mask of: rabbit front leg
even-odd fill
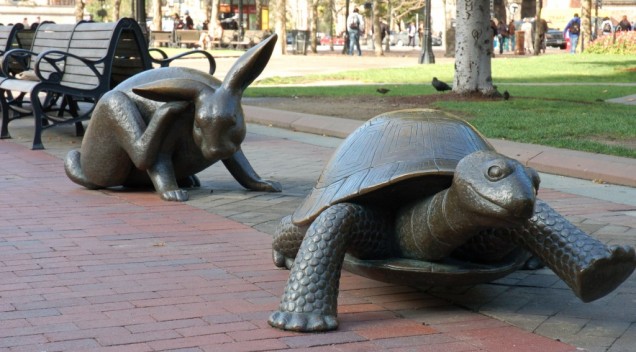
[[[143,170],[148,169],[155,165],[155,160],[169,132],[175,129],[175,120],[188,115],[183,113],[191,103],[182,101],[164,103],[155,111],[143,133],[136,132],[132,144],[128,144],[128,148],[125,148],[134,164],[138,169]],[[180,121],[180,123],[191,125],[190,120],[186,121]],[[140,128],[135,128],[134,131],[140,131]],[[172,174],[174,178],[174,170]]]
[[[233,177],[244,187],[251,190],[257,191],[278,192],[282,192],[282,187],[280,183],[276,181],[263,179],[258,175],[249,162],[240,148],[239,150],[230,157],[222,160],[224,164]]]
[[[175,175],[174,166],[171,159],[171,155],[164,154],[160,154],[156,159],[153,165],[148,168],[147,172],[153,184],[155,189],[163,200],[172,201],[188,201],[189,196],[187,191],[179,188]]]

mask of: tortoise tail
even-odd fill
[[[629,277],[636,267],[636,254],[633,248],[628,246],[607,246],[578,228],[558,213],[544,202],[537,199],[534,215],[528,222],[528,226],[512,231],[513,239],[518,242],[538,257],[562,279],[566,282],[578,297],[586,303],[600,298],[610,293]]]

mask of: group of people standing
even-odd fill
[[[564,36],[567,35],[570,40],[570,51],[573,55],[576,51],[580,35],[581,27],[581,21],[579,16],[576,12],[572,19],[568,23],[564,29]],[[634,30],[632,23],[629,22],[625,14],[615,27],[609,17],[605,17],[600,27],[603,35],[609,35],[616,32],[623,31],[630,31]]]

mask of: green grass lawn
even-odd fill
[[[459,114],[468,120],[488,137],[627,157],[636,158],[636,106],[606,103],[606,99],[636,94],[636,86],[611,85],[617,83],[636,83],[636,58],[617,55],[544,55],[522,58],[499,58],[492,60],[493,81],[501,92],[508,90],[513,98],[508,101],[460,102],[445,101],[435,103],[434,107]],[[246,91],[246,96],[258,97],[277,96],[353,96],[376,95],[375,89],[382,84],[391,90],[388,94],[397,96],[439,94],[429,85],[433,76],[450,83],[453,79],[453,63],[448,64],[422,65],[404,68],[376,69],[353,71],[324,75],[308,75],[301,77],[277,77],[265,79]],[[358,80],[360,85],[338,86],[311,86],[311,82],[319,82],[326,80]],[[270,86],[274,84],[300,84],[308,85],[299,87]]]

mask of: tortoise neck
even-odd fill
[[[460,200],[451,187],[423,200],[411,203],[399,210],[396,216],[396,234],[401,252],[405,257],[424,260],[438,260],[448,256],[454,249],[463,244],[482,227],[471,214],[463,208]]]

